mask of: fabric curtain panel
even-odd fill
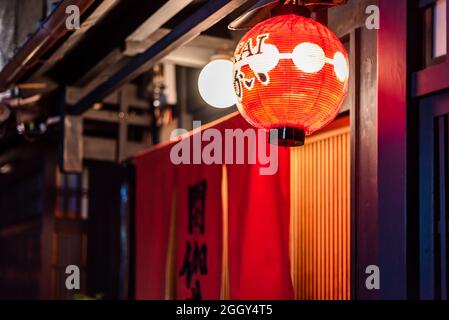
[[[136,157],[137,174],[136,211],[136,297],[140,299],[292,299],[294,295],[290,273],[289,249],[290,187],[290,153],[288,148],[278,148],[277,172],[272,175],[263,175],[261,169],[268,166],[259,161],[257,154],[258,143],[252,144],[245,143],[245,157],[253,155],[257,161],[252,164],[211,164],[171,164],[169,156],[173,143]],[[235,115],[212,126],[224,136],[226,129],[254,129],[239,115]],[[223,156],[230,146],[225,144],[223,139]],[[202,142],[203,147],[209,143]],[[228,173],[224,176],[223,169]]]
[[[136,205],[135,228],[136,246],[135,250],[136,260],[135,288],[136,292],[136,299],[164,299],[166,292],[166,283],[170,228],[174,196],[174,167],[170,161],[170,148],[162,148],[158,150],[136,157]]]
[[[229,260],[230,299],[293,299],[294,295],[290,273],[289,250],[290,188],[290,148],[278,147],[277,173],[270,175],[262,175],[260,169],[267,166],[260,163],[260,159],[256,156],[256,164],[243,164],[227,165],[228,186]],[[251,128],[241,116],[232,119],[223,125],[229,128]],[[260,147],[258,143],[247,148],[247,156],[257,153]],[[267,155],[271,153],[270,145],[266,143]],[[269,139],[266,132],[265,139]]]

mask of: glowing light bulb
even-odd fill
[[[236,97],[233,85],[233,64],[230,60],[218,59],[210,62],[203,68],[199,76],[198,83],[199,92],[204,101],[213,107],[218,108],[225,108],[233,106],[236,102]]]
[[[324,52],[322,48],[316,44],[311,43],[307,42],[304,42],[296,46],[292,54],[293,61],[297,68],[306,73],[315,73],[320,71],[324,67],[326,58]]]

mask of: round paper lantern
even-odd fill
[[[270,135],[270,142],[281,145],[293,146],[304,144],[304,138],[328,124],[336,117],[347,94],[349,70],[346,50],[335,34],[317,21],[294,14],[274,17],[258,24],[244,36],[237,47],[234,57],[235,61],[233,70],[234,88],[238,99],[237,105],[243,117],[253,126],[269,130],[278,129],[277,135]]]

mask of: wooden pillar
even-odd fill
[[[379,0],[380,18],[380,29],[378,33],[378,179],[379,201],[379,257],[381,277],[380,299],[407,299],[406,233],[407,219],[406,197],[407,119],[407,10],[408,0]]]

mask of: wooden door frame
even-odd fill
[[[449,64],[448,55],[438,64],[420,68],[422,54],[415,48],[422,48],[422,29],[419,14],[421,8],[432,3],[436,0],[379,0],[380,18],[378,57],[379,68],[378,81],[378,150],[379,234],[380,238],[379,257],[381,272],[381,298],[417,299],[422,297],[420,293],[420,275],[425,271],[420,269],[420,252],[418,248],[420,244],[420,201],[417,195],[422,187],[423,177],[418,177],[417,170],[420,164],[420,151],[427,150],[425,141],[419,141],[421,131],[432,128],[424,128],[427,113],[420,110],[424,104],[420,104],[421,100],[449,88],[449,77],[447,71]],[[447,38],[449,41],[449,24],[447,24]],[[449,1],[447,7],[447,17],[449,17]]]
[[[419,139],[421,148],[420,156],[419,175],[420,180],[419,227],[420,238],[419,241],[420,258],[419,287],[419,297],[422,299],[435,299],[435,282],[434,229],[435,191],[434,184],[435,160],[435,149],[439,147],[435,145],[435,119],[442,116],[449,114],[449,91],[440,95],[430,96],[420,101],[420,135]],[[443,297],[446,294],[442,293]]]

